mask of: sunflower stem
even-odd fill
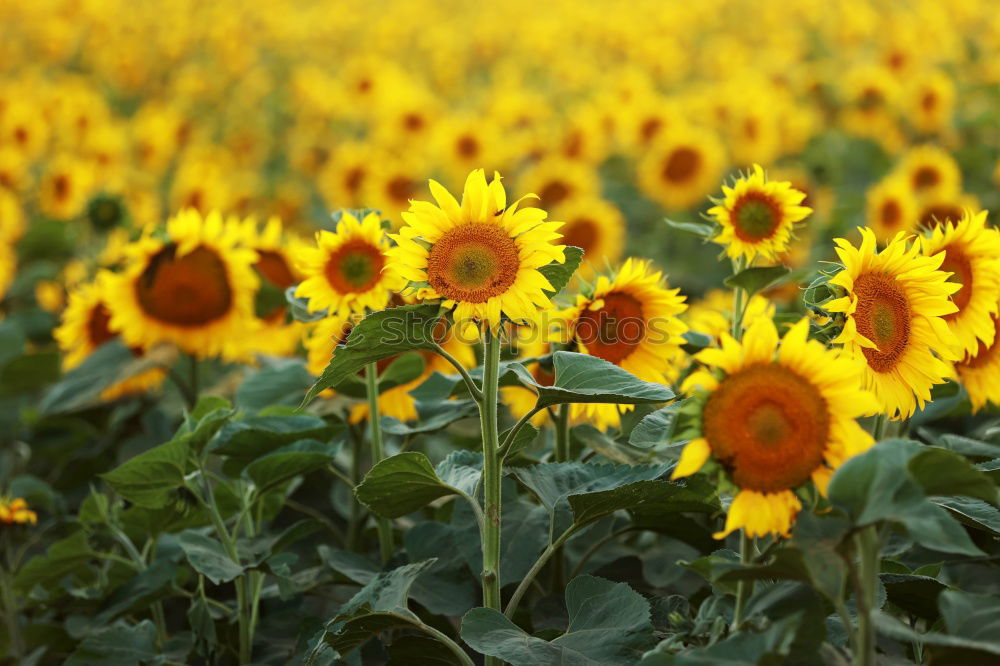
[[[885,433],[886,419],[885,414],[879,414],[875,415],[872,425],[872,432],[871,432],[873,439],[877,442],[881,440]]]
[[[437,343],[432,341],[435,353],[441,356],[455,368],[463,379],[473,399],[480,403],[483,399],[483,395],[466,369],[457,359]]]
[[[744,611],[747,601],[752,593],[753,589],[753,582],[742,580],[737,582],[736,600],[732,625],[731,630],[736,632],[742,623]],[[740,546],[740,554],[741,564],[745,566],[749,565],[752,560],[753,548],[753,542],[744,529],[741,531]]]
[[[733,306],[731,336],[738,341],[742,339],[743,325],[743,317],[746,306],[746,293],[744,289],[739,287],[734,287],[733,298]],[[733,260],[733,275],[736,275],[743,270],[743,258],[738,258]]]
[[[371,434],[372,466],[376,465],[384,459],[383,437],[380,422],[378,384],[378,375],[376,363],[370,363],[365,369],[367,398],[369,407],[369,422]],[[392,529],[389,519],[376,515],[376,523],[381,560],[383,564],[387,563],[393,552]]]
[[[853,665],[858,666],[873,666],[875,662],[875,642],[874,627],[871,615],[874,608],[878,578],[878,568],[880,549],[880,540],[876,525],[872,524],[864,527],[855,534],[855,546],[858,556],[856,600],[858,624]]]
[[[500,581],[501,465],[498,437],[498,388],[500,348],[500,340],[487,326],[484,336],[484,369],[482,389],[483,400],[479,402],[484,459],[483,463],[484,527],[482,533],[483,569],[482,573],[483,599],[484,606],[501,611]],[[486,663],[492,665],[501,663],[495,658],[487,656]]]
[[[554,453],[554,458],[556,462],[568,462],[570,453],[569,424],[569,412],[570,406],[567,402],[559,406],[555,419],[556,439]]]

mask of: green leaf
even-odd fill
[[[378,393],[380,394],[419,378],[424,373],[424,359],[419,353],[411,352],[400,355],[396,358],[392,359],[387,368],[378,375]],[[339,394],[362,399],[367,399],[367,388],[366,381],[363,374],[354,374],[332,387]]]
[[[335,458],[340,447],[335,445],[325,444],[316,440],[308,439],[299,441],[281,448],[253,461],[244,470],[244,474],[256,484],[261,492],[279,485],[295,477],[323,467],[331,462]]]
[[[145,620],[136,625],[129,625],[123,620],[92,635],[85,637],[70,657],[64,662],[65,666],[134,666],[138,664],[152,665],[165,663],[167,658],[156,649],[156,628],[151,621]]]
[[[647,480],[632,483],[608,490],[569,495],[567,499],[573,512],[574,523],[580,525],[589,523],[619,510],[625,510],[648,513],[655,512],[665,517],[671,513],[688,512],[713,513],[720,509],[717,501],[712,501],[714,493],[710,487],[704,486],[697,492],[688,488],[685,482],[674,482]]]
[[[21,354],[27,341],[26,337],[21,328],[13,322],[8,320],[0,321],[0,367]]]
[[[388,660],[385,666],[413,666],[417,664],[421,666],[456,666],[461,663],[454,654],[439,642],[429,637],[417,635],[405,635],[394,638],[392,644],[388,646]]]
[[[565,403],[606,403],[629,404],[661,403],[672,399],[674,395],[667,386],[643,381],[619,367],[595,356],[558,350],[553,356],[555,379],[553,386],[539,385],[527,371],[521,372],[524,366],[508,366],[508,371],[514,371],[520,380],[532,386],[538,394],[538,406],[544,407]]]
[[[194,569],[205,576],[216,585],[233,580],[244,572],[244,567],[237,563],[227,554],[218,540],[193,530],[185,530],[178,536],[178,541],[188,561]]]
[[[305,414],[286,414],[280,415],[257,416],[229,423],[222,428],[211,442],[209,448],[210,453],[229,457],[224,468],[227,473],[235,475],[255,459],[294,442],[305,439],[312,439],[323,441],[330,439],[336,428],[319,417]]]
[[[359,501],[381,517],[394,518],[408,514],[421,508],[437,498],[457,493],[456,489],[443,482],[438,476],[425,455],[419,452],[405,452],[385,459],[374,466],[355,489],[355,495]]]
[[[701,350],[711,346],[714,342],[714,338],[706,334],[694,331],[687,331],[681,335],[685,342],[681,348],[687,353],[693,355]]]
[[[664,222],[671,228],[696,236],[705,240],[709,240],[716,235],[715,225],[699,222],[689,222],[674,220],[670,218],[664,218]]]
[[[573,246],[566,246],[564,251],[565,259],[564,263],[555,262],[542,266],[539,270],[555,290],[546,293],[553,299],[568,283],[583,260],[584,252],[581,248]]]
[[[921,644],[928,663],[952,664],[964,666],[994,666],[1000,658],[1000,643],[988,640],[979,640],[933,632],[920,633],[894,617],[882,611],[873,611],[872,618],[878,633],[901,642],[905,645]]]
[[[687,401],[681,400],[651,413],[645,416],[632,430],[629,437],[629,444],[639,448],[650,448],[660,446],[668,443],[672,440],[680,409]]]
[[[939,598],[939,605],[942,617],[949,634],[971,639],[997,643],[1000,636],[1000,598],[991,595],[977,594],[952,589],[943,591]]]
[[[190,447],[188,438],[176,437],[171,440],[133,457],[118,467],[100,476],[119,494],[140,507],[154,509],[162,508],[174,502],[176,489],[184,485]]]
[[[292,360],[276,365],[262,368],[249,374],[236,391],[235,402],[239,408],[248,412],[256,412],[273,405],[297,406],[301,401],[301,397],[313,382],[313,377],[306,369],[304,363],[298,360]]]
[[[285,289],[284,293],[285,299],[289,307],[289,311],[294,319],[299,322],[310,323],[322,320],[329,315],[326,309],[310,312],[308,308],[308,299],[297,297],[295,293],[299,285],[293,285]]]
[[[952,451],[934,447],[928,447],[915,455],[908,463],[909,472],[922,487],[927,495],[937,495],[942,496],[955,495],[980,499],[996,506],[998,502],[997,488],[987,474],[978,470],[962,456]]]
[[[741,288],[751,295],[777,284],[791,272],[789,268],[782,265],[747,268],[725,279],[724,284],[732,289]]]
[[[441,318],[440,306],[436,304],[418,304],[396,307],[371,313],[353,327],[345,344],[337,348],[330,362],[320,377],[308,392],[302,404],[307,404],[321,392],[348,379],[368,364],[406,352],[421,349],[433,351],[435,330]]]
[[[891,573],[883,573],[878,577],[885,588],[888,601],[911,614],[933,621],[938,617],[938,597],[943,590],[948,589],[943,583],[929,576]]]
[[[946,498],[936,498],[931,500],[936,504],[945,508],[961,522],[966,525],[990,532],[996,535],[1000,535],[1000,511],[986,502],[977,499],[960,497],[958,498],[948,497]]]
[[[451,453],[435,467],[435,471],[440,480],[446,485],[460,490],[471,496],[475,495],[475,491],[482,475],[483,457],[482,453],[463,450],[458,450]]]
[[[833,293],[828,285],[831,276],[824,274],[820,274],[810,283],[803,293],[803,301],[806,306],[815,309],[821,309],[823,305],[833,297]]]
[[[534,666],[538,664],[592,664],[597,665],[634,664],[654,642],[649,603],[625,583],[617,583],[587,575],[575,577],[567,586],[565,594],[570,623],[565,633],[549,642],[529,635],[495,609],[473,608],[462,618],[461,637],[474,649],[483,654],[500,658],[514,666]]]
[[[176,562],[166,558],[160,558],[145,569],[137,573],[123,585],[115,590],[102,609],[92,620],[91,625],[95,629],[101,627],[122,614],[134,609],[145,610],[156,600],[164,596],[173,582],[177,569]]]
[[[530,446],[538,437],[539,431],[536,427],[529,423],[525,423],[517,433],[509,448],[506,453],[506,457],[510,458],[517,455],[521,451]],[[511,430],[507,430],[500,434],[499,440],[503,443]]]
[[[704,647],[697,647],[678,653],[655,651],[647,653],[639,663],[640,666],[754,666],[786,663],[786,658],[790,653],[801,623],[800,616],[790,616],[772,623],[762,632],[739,632],[731,635],[725,639]]]
[[[17,572],[15,578],[15,585],[18,589],[26,591],[37,585],[46,585],[80,569],[88,561],[95,555],[88,543],[86,533],[82,530],[77,530],[69,536],[51,544],[44,555],[38,555],[27,561]]]
[[[1000,457],[1000,445],[990,442],[986,442],[954,434],[945,434],[937,438],[936,442],[939,446],[956,452],[969,457],[995,459]]]
[[[478,408],[475,402],[471,400],[444,400],[429,402],[417,400],[415,406],[419,417],[417,422],[413,424],[405,424],[391,417],[383,416],[381,422],[384,432],[396,435],[407,435],[424,434],[440,430],[459,420],[472,417],[478,414]]]

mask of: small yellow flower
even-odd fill
[[[28,503],[22,498],[12,498],[0,497],[0,523],[9,524],[29,524],[33,525],[37,524],[37,514],[28,508]]]

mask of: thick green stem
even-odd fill
[[[560,550],[567,540],[576,531],[571,528],[565,532],[557,539],[553,542],[549,544],[536,561],[532,567],[521,581],[509,601],[504,613],[506,617],[512,618],[516,610],[518,605],[539,572],[554,553]]]
[[[876,442],[881,440],[884,436],[886,423],[886,416],[883,414],[876,414],[872,426],[872,436]]]
[[[736,631],[739,627],[743,620],[743,615],[746,603],[753,591],[753,582],[741,580],[737,582],[736,602],[731,630]],[[752,557],[753,541],[743,530],[741,534],[740,549],[741,563],[745,566],[751,563]]]
[[[376,363],[370,363],[365,369],[367,398],[369,407],[369,421],[371,436],[372,466],[383,460],[385,456],[384,452],[382,432],[380,422],[378,384],[378,373]],[[393,552],[392,529],[389,519],[376,516],[376,522],[381,560],[383,564],[387,563],[391,557]]]
[[[871,615],[873,610],[877,584],[880,548],[880,541],[876,525],[869,525],[859,530],[855,537],[855,546],[858,556],[856,599],[858,624],[855,643],[855,651],[853,665],[858,666],[873,666],[875,662],[875,633]]]
[[[733,294],[733,308],[731,333],[732,337],[738,341],[742,339],[743,325],[743,317],[746,306],[747,295],[744,289],[735,286]],[[743,269],[743,259],[737,259],[733,261],[733,274],[736,275]]]
[[[482,399],[479,403],[483,449],[484,526],[482,532],[483,569],[482,573],[483,605],[501,611],[500,579],[501,485],[501,464],[499,454],[498,429],[498,384],[500,349],[500,340],[488,328],[485,333],[485,349]],[[491,658],[487,658],[487,663],[498,663]]]

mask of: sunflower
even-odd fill
[[[0,242],[7,243],[14,243],[21,238],[25,230],[25,216],[17,197],[9,191],[0,188]]]
[[[449,174],[448,182],[457,181],[479,165],[485,164],[492,168],[500,169],[503,165],[505,142],[494,122],[484,120],[476,116],[454,117],[439,123],[433,137],[433,149],[445,173]]]
[[[39,207],[44,214],[57,220],[69,220],[80,214],[86,204],[92,188],[92,181],[90,171],[84,162],[68,155],[61,155],[52,160],[39,182]]]
[[[682,318],[691,330],[708,335],[718,342],[723,334],[732,330],[732,312],[734,300],[732,291],[720,289],[714,289],[707,292],[700,300],[692,302]],[[775,306],[766,298],[759,294],[753,294],[747,303],[743,316],[744,325],[748,326],[758,317],[774,318]]]
[[[592,290],[579,294],[575,305],[559,313],[558,317],[566,321],[566,336],[581,352],[596,356],[619,366],[646,381],[669,383],[674,373],[671,363],[683,341],[681,335],[689,329],[678,316],[686,309],[685,298],[677,290],[666,287],[662,274],[653,270],[647,261],[628,259],[612,277],[604,275],[597,278]],[[632,406],[590,404],[573,404],[572,417],[590,420],[600,429],[620,425],[620,413]]]
[[[172,342],[184,351],[201,358],[219,355],[227,359],[245,359],[247,339],[259,326],[254,316],[254,295],[260,283],[252,268],[258,256],[252,250],[238,247],[239,237],[216,211],[203,218],[197,211],[189,208],[167,221],[165,240],[154,237],[149,229],[128,250],[129,261],[122,273],[107,280],[105,284],[105,300],[111,312],[111,330],[119,330],[126,344],[146,349],[159,342]]]
[[[7,190],[13,192],[23,191],[29,182],[28,162],[24,156],[12,146],[6,145],[0,145],[0,191]]]
[[[775,261],[779,255],[786,251],[795,225],[811,213],[811,209],[800,205],[806,194],[795,189],[787,181],[769,181],[760,165],[753,165],[753,173],[737,179],[732,188],[723,185],[724,199],[708,211],[721,226],[721,231],[712,241],[726,246],[726,253],[732,258],[745,257],[750,263],[758,255],[769,261]]]
[[[502,315],[516,322],[537,322],[540,312],[553,306],[546,291],[552,291],[552,285],[538,269],[553,262],[565,262],[564,246],[554,244],[561,222],[544,221],[548,213],[538,208],[518,208],[524,198],[509,204],[498,173],[489,184],[482,169],[470,173],[466,181],[461,204],[440,184],[432,180],[429,187],[438,205],[416,200],[402,217],[406,223],[393,238],[399,244],[388,251],[392,264],[403,278],[425,288],[426,299],[441,298],[445,306],[455,308],[454,319],[463,324],[478,323],[495,330],[502,324]]]
[[[956,93],[953,81],[948,75],[937,69],[932,69],[919,74],[910,85],[906,98],[907,103],[906,118],[915,129],[926,134],[938,132],[948,128],[954,111]]]
[[[52,333],[63,355],[62,370],[67,372],[78,366],[97,349],[105,343],[119,336],[111,327],[111,315],[102,292],[101,283],[109,277],[111,273],[99,273],[96,281],[77,286],[69,295],[67,306],[62,315],[61,325]],[[106,401],[131,393],[141,393],[158,387],[166,377],[167,371],[159,367],[154,367],[119,382],[103,390],[100,396]],[[137,357],[142,355],[142,349],[133,348],[132,353]]]
[[[913,192],[921,197],[952,195],[961,191],[961,175],[958,165],[951,155],[937,146],[927,144],[915,147],[906,153],[893,172],[906,181]]]
[[[326,165],[319,175],[317,184],[324,200],[331,209],[356,208],[362,205],[365,184],[371,173],[374,156],[373,152],[366,144],[358,142],[345,142],[335,149]]]
[[[844,239],[836,239],[836,251],[844,267],[828,283],[843,290],[844,295],[826,304],[826,311],[845,315],[843,330],[835,342],[841,343],[852,357],[863,358],[866,363],[863,386],[875,393],[883,412],[894,418],[907,418],[930,398],[930,387],[944,382],[951,371],[945,360],[954,360],[956,341],[943,316],[959,311],[949,296],[959,290],[961,285],[948,281],[949,273],[938,270],[945,258],[944,252],[929,258],[920,254],[920,243],[910,244],[902,232],[877,254],[874,232],[861,228],[862,244],[857,249]]]
[[[316,233],[316,247],[301,247],[295,252],[297,267],[305,278],[296,290],[295,295],[307,299],[310,313],[326,309],[333,313],[343,309],[361,313],[367,309],[376,310],[384,308],[388,300],[390,290],[394,290],[400,286],[394,270],[387,266],[387,251],[389,245],[378,214],[369,212],[361,221],[345,210],[334,232],[324,230]]]
[[[866,217],[867,223],[874,233],[879,244],[886,244],[900,232],[911,232],[916,229],[918,221],[917,203],[908,184],[902,178],[889,176],[870,189],[866,195]]]
[[[923,197],[919,209],[917,216],[920,226],[930,229],[943,222],[949,222],[958,223],[966,210],[982,210],[978,200],[974,195],[961,193],[952,193],[952,194]]]
[[[363,184],[362,199],[365,205],[380,211],[383,218],[390,221],[394,229],[398,227],[401,214],[409,208],[411,200],[425,196],[424,181],[414,175],[426,172],[422,159],[413,156],[402,158],[389,153],[384,153],[374,157],[371,163],[371,170],[364,179]]]
[[[550,210],[560,205],[565,205],[579,197],[596,195],[601,190],[596,170],[590,165],[558,156],[550,156],[543,159],[527,170],[518,182],[522,190],[537,193],[539,205]]]
[[[955,364],[956,374],[968,393],[974,412],[979,410],[989,402],[995,405],[1000,404],[1000,317],[995,317],[992,323],[994,329],[991,342],[987,344],[980,340],[974,355],[968,354],[960,361]]]
[[[579,247],[584,250],[584,263],[578,273],[587,278],[606,266],[618,262],[623,250],[626,225],[624,217],[618,207],[598,197],[583,196],[572,200],[555,211],[558,217],[564,221],[564,225],[560,230],[563,236],[562,241],[565,245]]]
[[[873,412],[879,406],[871,393],[858,389],[862,374],[861,363],[807,339],[809,328],[806,318],[791,327],[779,344],[777,331],[771,319],[760,317],[746,330],[742,343],[723,333],[721,348],[705,349],[695,357],[719,373],[702,387],[701,436],[687,443],[673,472],[674,479],[694,474],[712,459],[738,489],[728,511],[725,528],[714,536],[721,539],[737,529],[744,529],[747,536],[787,535],[801,506],[795,490],[811,482],[823,493],[831,476],[845,460],[869,448],[874,440],[858,424],[856,418]]]
[[[638,181],[643,191],[666,208],[672,210],[681,210],[689,208],[700,201],[716,187],[722,176],[725,163],[725,152],[718,136],[710,130],[677,124],[669,127],[642,158],[638,165]]]
[[[967,210],[958,223],[946,222],[935,227],[928,237],[922,238],[923,252],[928,257],[944,252],[944,260],[939,269],[952,274],[948,281],[960,284],[961,288],[951,296],[958,311],[944,316],[950,330],[967,354],[974,354],[980,342],[990,346],[995,333],[993,321],[1000,306],[1000,232],[986,225],[986,210],[975,214]]]

